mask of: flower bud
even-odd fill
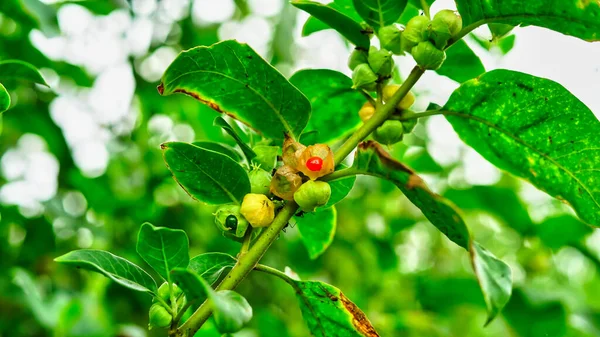
[[[416,98],[413,93],[409,91],[401,101],[397,104],[396,108],[400,110],[405,110],[410,108],[414,103]],[[393,95],[397,92],[400,87],[399,85],[388,85],[383,88],[383,98],[384,102],[389,101]]]
[[[378,75],[384,77],[390,76],[394,66],[394,61],[391,54],[388,50],[384,49],[377,50],[376,48],[372,47],[369,52],[368,61],[371,69]]]
[[[302,144],[298,142],[290,136],[286,135],[285,138],[282,151],[283,155],[282,156],[283,163],[291,168],[296,171],[298,170],[294,169],[297,167],[299,157],[306,147]]]
[[[394,25],[391,25],[380,28],[378,35],[380,42],[381,47],[388,50],[397,55],[403,54],[401,43],[401,32],[399,28]]]
[[[450,33],[450,28],[447,23],[443,21],[438,19],[439,20],[432,20],[428,27],[428,34],[429,40],[433,42],[438,49],[443,50],[447,46],[448,42],[452,36],[451,31]]]
[[[402,45],[404,50],[409,51],[415,46],[419,43],[425,41],[427,37],[426,32],[430,21],[427,17],[423,16],[415,16],[409,20],[404,31],[402,33]]]
[[[156,327],[164,328],[169,326],[171,322],[172,317],[166,309],[159,303],[155,303],[151,305],[149,312],[149,329]]]
[[[363,50],[358,49],[354,49],[352,53],[350,55],[348,61],[348,67],[352,70],[354,70],[358,65],[362,64],[366,64],[368,61],[367,56],[367,52]]]
[[[375,112],[375,108],[371,103],[367,101],[361,108],[358,113],[360,118],[363,122],[365,122],[371,118]]]
[[[432,21],[437,21],[442,22],[449,28],[449,32],[453,38],[455,36],[462,30],[462,19],[459,13],[452,10],[446,9],[442,10],[435,14]]]
[[[243,237],[249,225],[248,221],[243,217],[240,211],[240,206],[233,204],[226,204],[228,205],[223,205],[218,208],[215,214],[215,223],[219,229],[225,233],[231,234],[237,237]]]
[[[277,155],[279,154],[280,148],[277,146],[258,145],[253,147],[253,150],[257,156],[251,160],[257,164],[263,169],[267,171],[271,171],[275,167],[277,160]]]
[[[440,68],[445,60],[446,56],[445,52],[439,49],[432,43],[427,41],[420,43],[412,49],[411,53],[419,66],[425,69],[435,70]]]
[[[297,174],[298,170],[288,165],[283,165],[276,171],[271,181],[270,188],[270,192],[284,200],[292,200],[294,192],[302,185],[302,179],[298,173]]]
[[[248,220],[253,227],[267,227],[273,222],[275,209],[273,202],[264,194],[258,194],[250,193],[245,196],[242,203],[240,211],[243,216]]]
[[[330,173],[334,171],[334,163],[333,154],[329,146],[322,144],[316,144],[307,147],[300,156],[297,169],[312,180],[314,180]]]
[[[158,289],[157,294],[162,300],[166,301],[170,301],[170,295],[169,286],[167,282],[164,282]],[[181,288],[179,288],[176,284],[172,283],[172,287],[174,294],[175,297],[178,297],[182,292]]]
[[[378,76],[373,71],[367,63],[358,65],[354,70],[352,74],[353,88],[363,88],[369,90],[374,90]]]
[[[269,190],[272,177],[270,173],[258,167],[251,170],[248,174],[251,186],[251,192],[258,194],[269,194]]]
[[[294,200],[300,207],[304,212],[313,212],[317,207],[325,205],[329,200],[331,196],[331,189],[330,185],[326,182],[320,181],[315,181],[311,180],[303,184],[294,195]]]
[[[378,142],[385,145],[392,145],[399,142],[403,139],[403,134],[404,132],[402,122],[395,120],[387,120],[379,127],[373,132],[373,138]]]

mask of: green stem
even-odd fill
[[[447,113],[447,111],[443,110],[428,110],[420,113],[416,113],[408,114],[401,116],[393,116],[395,120],[405,121],[410,120],[422,118],[431,116],[440,115]]]
[[[430,19],[430,8],[426,0],[421,0],[420,3],[426,17]]]
[[[298,209],[298,205],[292,201],[288,201],[275,218],[272,224],[264,230],[249,250],[245,254],[241,255],[236,264],[219,285],[216,290],[232,290],[256,267],[259,261],[271,245],[279,236],[281,231],[292,217]],[[183,336],[192,337],[211,315],[213,308],[205,301],[179,329]]]
[[[357,90],[374,106],[376,106],[376,102],[373,98],[368,92],[363,89]]]
[[[370,134],[386,120],[391,116],[395,109],[395,106],[402,100],[423,74],[425,70],[417,66],[415,66],[406,80],[385,105],[377,108],[373,116],[366,122],[351,136],[340,146],[334,156],[334,161],[337,164],[344,160],[354,149],[354,148]]]
[[[287,283],[291,285],[294,289],[298,289],[298,286],[293,279],[284,273],[274,268],[265,265],[259,264],[254,268],[254,270],[263,272],[277,277],[280,278]]]
[[[353,167],[350,167],[336,171],[321,178],[319,180],[328,182],[339,179],[344,178],[349,176],[353,176],[359,174],[359,171],[353,168]]]
[[[248,227],[245,233],[245,234],[240,252],[240,256],[246,253],[249,249],[251,241],[252,235],[252,233],[254,229],[253,227]]]

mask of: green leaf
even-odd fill
[[[252,318],[252,308],[244,297],[234,291],[226,290],[215,292],[205,280],[190,270],[178,268],[171,272],[175,281],[182,289],[188,299],[197,300],[204,300],[207,296],[212,303],[215,322],[218,330],[222,333],[233,333],[242,329]]]
[[[353,3],[352,5],[352,0],[336,0],[326,5],[331,8],[332,8],[358,22],[362,21],[362,19],[355,9]],[[313,16],[308,18],[303,27],[302,36],[307,36],[311,34],[322,30],[331,29],[331,27],[321,21]]]
[[[299,302],[303,317],[311,332],[316,337],[375,337],[379,336],[370,322],[363,312],[341,292],[338,288],[322,282],[308,281],[295,281],[296,294]]]
[[[228,268],[232,268],[236,263],[236,259],[228,254],[216,252],[207,253],[201,254],[189,260],[188,269],[205,279],[210,285],[217,281],[223,272]]]
[[[178,142],[169,142],[162,145],[164,159],[174,178],[190,196],[200,201],[212,204],[222,204],[231,202],[240,203],[245,195],[250,193],[250,183],[247,173],[237,162],[222,154],[186,143]]]
[[[503,23],[516,26],[518,25],[525,26],[533,25],[548,28],[564,34],[573,36],[590,41],[597,41],[600,37],[600,4],[595,1],[553,0],[528,1],[524,2],[520,0],[498,0],[494,1],[480,0],[456,0],[457,7],[463,19],[463,26],[476,25],[481,25],[489,23]]]
[[[332,192],[329,200],[326,205],[321,207],[323,209],[330,207],[343,200],[348,194],[352,189],[356,180],[356,176],[350,176],[328,182],[330,186]]]
[[[353,0],[353,3],[356,10],[367,23],[377,29],[380,27],[386,26],[394,23],[399,19],[407,4],[407,0]]]
[[[229,157],[237,162],[241,161],[241,156],[234,149],[227,145],[209,141],[196,141],[191,143],[192,145],[209,150],[220,153]]]
[[[353,166],[359,173],[378,177],[389,180],[401,190],[411,202],[421,209],[427,219],[451,240],[460,246],[469,250],[470,235],[466,225],[458,213],[454,205],[447,200],[429,190],[424,181],[409,168],[390,157],[377,142],[369,141],[359,145],[353,165]]]
[[[507,70],[494,70],[465,83],[453,93],[445,107],[447,118],[461,138],[494,165],[529,181],[537,187],[546,191],[551,195],[569,202],[583,221],[596,226],[600,225],[600,189],[595,188],[600,178],[600,123],[588,108],[561,85],[549,80]]]
[[[310,116],[310,105],[307,99],[275,69],[246,44],[241,44],[233,40],[227,40],[208,47],[200,46],[181,52],[166,70],[158,89],[163,96],[175,93],[182,93],[193,97],[217,111],[227,114],[254,128],[265,136],[282,142],[285,132],[297,138],[304,128]]]
[[[470,249],[471,261],[474,271],[476,275],[485,300],[488,313],[488,318],[486,325],[491,322],[507,303],[511,295],[512,289],[512,273],[510,267],[494,256],[488,251],[472,240]]]
[[[312,108],[312,114],[305,131],[318,131],[315,135],[311,137],[311,141],[318,143],[324,143],[338,138],[346,134],[351,130],[360,125],[361,121],[358,115],[358,112],[366,100],[362,94],[351,88],[353,84],[351,79],[345,75],[336,71],[325,69],[309,69],[297,71],[290,79],[290,82],[298,88],[310,101]]]
[[[506,307],[503,316],[512,329],[521,337],[562,336],[576,336],[579,334],[569,334],[567,326],[570,314],[560,301],[545,301],[540,303],[539,299],[533,301],[529,300],[522,290],[515,289],[514,293]]]
[[[485,72],[485,69],[479,58],[463,40],[459,40],[448,49],[446,51],[447,58],[443,64],[436,72],[441,75],[445,76],[457,82],[461,83],[474,78]]]
[[[252,149],[256,152],[256,157],[252,161],[266,171],[269,172],[276,166],[277,162],[277,158],[281,153],[281,148],[278,146],[257,145]]]
[[[335,9],[322,4],[311,1],[292,1],[292,5],[310,14],[334,29],[356,46],[368,51],[370,45],[370,41],[368,35],[363,33],[363,27],[357,22],[350,17]]]
[[[237,133],[226,120],[219,116],[214,119],[213,125],[220,127],[228,133],[236,142],[246,157],[249,162],[252,159],[256,156],[255,152],[245,143]]]
[[[26,62],[18,60],[8,60],[4,61],[0,61],[0,80],[24,80],[29,81],[46,86],[48,85],[42,76],[39,72],[36,67]]]
[[[11,103],[11,99],[9,94],[6,90],[4,86],[0,82],[0,113],[1,113],[9,109]]]
[[[586,236],[593,232],[593,229],[580,221],[576,218],[570,215],[562,215],[546,219],[536,226],[536,234],[546,246],[552,249],[557,250],[563,247],[571,245],[576,246],[582,242]]]
[[[336,231],[337,217],[337,213],[335,207],[332,207],[309,213],[305,213],[301,216],[295,217],[297,226],[302,240],[308,251],[311,259],[315,259],[321,255],[332,243]]]
[[[72,251],[55,259],[56,263],[57,262],[100,273],[120,284],[126,287],[137,291],[148,292],[155,292],[157,288],[156,284],[152,277],[141,268],[129,261],[123,258],[106,251],[98,250],[84,249]]]
[[[136,250],[141,257],[161,276],[166,280],[170,282],[170,271],[177,267],[186,268],[189,263],[189,244],[187,235],[183,230],[173,229],[162,227],[156,227],[149,223],[144,223],[141,227],[138,236]]]

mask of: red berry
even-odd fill
[[[319,171],[322,169],[323,163],[323,159],[319,157],[315,156],[308,159],[306,163],[306,167],[311,171],[315,171],[313,172]]]

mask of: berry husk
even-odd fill
[[[410,108],[414,103],[416,98],[413,93],[409,91],[406,95],[395,107],[400,110],[405,110]],[[392,96],[393,96],[401,86],[392,84],[384,87],[382,91],[384,103],[390,100]]]
[[[401,42],[401,36],[402,34],[399,28],[394,25],[391,25],[380,28],[378,35],[380,42],[381,47],[390,51],[394,54],[399,55],[403,54]]]
[[[245,219],[241,213],[240,206],[233,204],[220,205],[215,214],[215,223],[218,228],[225,233],[228,233],[234,236],[239,237],[243,237],[249,225],[248,221]]]
[[[400,142],[403,138],[404,131],[403,127],[402,122],[395,120],[387,120],[379,127],[373,132],[373,138],[378,142],[385,145],[392,145]]]
[[[270,194],[270,185],[272,178],[271,174],[261,168],[254,168],[248,174],[251,186],[251,193],[264,194]]]
[[[273,222],[275,209],[273,202],[264,194],[257,194],[249,193],[244,198],[240,210],[241,213],[253,227],[267,227]]]
[[[162,300],[166,301],[170,301],[170,297],[169,286],[167,282],[164,282],[158,289],[157,294]],[[173,282],[172,287],[175,297],[179,296],[182,292],[181,288],[180,288],[175,284]]]
[[[149,312],[149,330],[156,327],[165,328],[169,326],[172,320],[172,316],[169,313],[160,303],[155,303],[151,305]]]
[[[441,50],[445,49],[452,35],[450,31],[450,28],[446,22],[439,20],[433,19],[428,27],[428,34],[429,40],[433,42],[437,48]]]
[[[415,16],[409,20],[404,31],[402,33],[402,46],[404,50],[409,51],[415,46],[419,43],[425,41],[427,38],[427,29],[430,21],[427,17],[423,16]]]
[[[312,180],[314,180],[318,178],[328,174],[334,171],[334,163],[333,154],[331,150],[328,145],[322,144],[316,144],[307,147],[302,153],[299,158],[299,162],[297,168],[301,172]],[[320,170],[316,171],[313,171],[306,167],[307,161],[314,157],[319,157],[323,160],[323,164]]]
[[[385,49],[376,50],[373,46],[369,52],[368,58],[368,62],[371,70],[381,77],[385,77],[390,76],[394,66],[394,61],[392,57],[392,53]]]
[[[293,200],[293,195],[298,188],[302,185],[302,180],[301,176],[297,173],[298,170],[288,165],[284,165],[278,168],[273,177],[270,184],[270,192],[284,200]]]
[[[352,76],[353,86],[351,87],[355,89],[358,88],[362,88],[368,90],[372,90],[375,88],[378,77],[376,73],[375,73],[367,63],[358,65],[353,71]]]
[[[302,185],[294,195],[294,200],[300,207],[304,212],[311,212],[315,211],[317,207],[325,205],[329,200],[331,196],[331,189],[330,185],[326,182],[320,181],[308,181]]]
[[[286,134],[283,145],[282,152],[282,157],[283,163],[291,168],[297,172],[296,168],[298,165],[298,159],[301,154],[306,148],[306,146],[298,142],[294,139]]]
[[[367,52],[363,50],[358,49],[354,49],[352,53],[350,55],[348,59],[348,67],[352,70],[353,70],[359,65],[368,63]]]
[[[412,49],[411,53],[413,57],[419,66],[425,69],[434,70],[439,69],[445,60],[446,56],[445,52],[439,49],[432,43],[428,41],[420,43]]]
[[[458,12],[449,9],[445,9],[440,11],[434,15],[432,21],[436,21],[443,22],[447,26],[452,37],[456,36],[461,30],[463,25],[462,18]]]

